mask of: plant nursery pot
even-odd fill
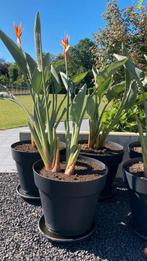
[[[108,174],[106,178],[106,181],[105,186],[100,195],[100,199],[103,200],[111,198],[113,196],[112,191],[112,187],[114,179],[115,179],[119,164],[121,163],[124,154],[124,150],[117,152],[110,152],[103,154],[99,154],[90,152],[82,151],[81,149],[80,155],[93,158],[102,162],[108,167]]]
[[[142,162],[142,158],[137,158],[129,160],[123,164],[123,169],[125,181],[127,185],[129,194],[130,202],[131,216],[130,223],[135,232],[141,237],[147,240],[147,178],[131,173],[130,174],[129,167],[131,166],[135,163]]]
[[[104,168],[97,176],[95,180],[81,181],[76,182],[76,175],[75,177],[75,181],[65,181],[50,179],[39,174],[41,169],[43,168],[43,162],[40,160],[34,163],[33,167],[35,183],[39,190],[44,217],[44,224],[45,228],[40,227],[40,230],[51,240],[61,242],[76,241],[87,237],[93,232],[94,228],[94,220],[96,207],[98,196],[102,190],[105,184],[107,173],[107,169],[104,164],[99,162],[96,160],[80,156],[78,160],[83,159],[87,161],[88,163],[92,162],[95,164],[102,164]],[[42,223],[41,219],[39,224]]]
[[[38,202],[39,198],[39,194],[38,189],[35,184],[34,179],[33,173],[32,166],[34,162],[40,159],[40,155],[39,155],[38,151],[33,152],[21,151],[21,146],[19,150],[15,148],[19,145],[30,144],[31,142],[30,140],[26,140],[24,141],[17,142],[11,145],[11,150],[13,159],[15,160],[19,178],[20,182],[20,186],[17,187],[17,191],[20,196],[29,203],[35,203],[35,198]]]
[[[128,148],[129,152],[129,157],[131,158],[135,158],[142,157],[142,152],[140,152],[141,145],[140,141],[137,141],[130,143]],[[139,152],[138,149],[137,148],[139,148]]]

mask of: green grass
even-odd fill
[[[0,130],[8,129],[11,128],[15,128],[25,126],[27,126],[27,119],[22,109],[18,107],[19,106],[10,101],[5,100],[0,100]],[[25,96],[17,96],[17,100],[18,98],[27,108],[31,113],[32,109],[32,105],[31,96],[27,95]],[[63,95],[58,95],[58,100],[59,104],[60,102],[63,98]],[[87,114],[85,114],[84,118],[87,118]],[[62,113],[63,107],[66,105],[64,104],[61,111]],[[86,103],[86,99],[85,97],[85,101]],[[51,94],[50,97],[52,97]]]
[[[17,106],[17,105],[10,101],[5,100],[0,100],[0,130],[2,130],[10,128],[14,128],[23,126],[27,126],[27,119],[24,112],[23,113],[22,109]],[[27,107],[30,112],[32,111],[32,103],[31,98],[28,94],[28,96],[17,96],[17,100],[18,99],[23,102],[23,104]],[[64,96],[60,95],[58,97],[58,102],[60,102],[63,97]]]

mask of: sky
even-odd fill
[[[35,16],[36,12],[39,11],[41,16],[42,36],[42,43],[44,52],[49,52],[54,55],[62,52],[61,41],[65,33],[70,36],[70,45],[72,46],[78,43],[78,41],[82,39],[87,37],[91,39],[93,38],[93,34],[99,29],[97,28],[103,28],[105,24],[104,23],[102,16],[106,7],[107,0],[69,0],[71,1],[63,0],[0,0],[0,29],[6,33],[9,37],[16,41],[15,34],[13,28],[13,24],[15,21],[18,25],[21,21],[23,27],[22,42],[22,49],[29,53],[35,58],[34,43],[34,37],[33,33]],[[12,63],[13,59],[3,44],[0,41],[0,57]],[[123,8],[132,4],[133,0],[119,0],[119,6]],[[144,0],[144,4],[147,4],[147,0]]]

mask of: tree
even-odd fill
[[[18,77],[19,73],[18,66],[15,64],[10,64],[8,69],[9,73],[10,82],[13,83],[15,82],[13,81],[16,81]]]
[[[0,75],[3,75],[9,78],[8,71],[8,66],[10,66],[6,63],[0,63]]]
[[[87,71],[92,69],[92,67],[94,64],[94,56],[92,52],[92,48],[94,47],[94,44],[90,39],[86,38],[79,41],[79,43],[70,49],[69,56],[69,71],[72,76],[75,74]]]
[[[134,4],[130,7],[127,7],[121,11],[116,0],[110,0],[108,4],[107,8],[104,14],[104,18],[106,25],[104,29],[100,29],[96,34],[95,32],[95,38],[94,36],[96,48],[92,48],[95,56],[97,66],[100,67],[109,63],[113,60],[113,53],[121,53],[121,48],[122,42],[126,46],[129,51],[130,55],[135,63],[137,63],[138,67],[145,70],[146,69],[146,63],[143,55],[147,53],[147,7],[143,5],[143,1],[139,0],[138,6]]]
[[[0,84],[5,85],[9,82],[8,65],[9,66],[3,59],[3,62],[1,58],[0,69]]]

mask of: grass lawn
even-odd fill
[[[27,126],[27,119],[23,110],[14,103],[10,101],[5,100],[0,100],[0,130],[8,129],[11,128],[15,128],[25,126]],[[31,96],[29,95],[24,95],[22,96],[17,96],[17,100],[18,99],[23,102],[23,103],[31,113],[32,109],[32,105]],[[63,95],[58,95],[58,100],[59,104],[60,102],[63,98]],[[102,103],[102,106],[100,106],[101,110],[103,107],[104,103]],[[87,114],[85,114],[84,118],[87,118]],[[62,110],[65,105],[65,103],[62,107]],[[85,97],[85,103],[86,101],[86,95]],[[111,108],[112,105],[108,106]],[[49,96],[52,97],[52,95]],[[62,111],[60,112],[62,113]]]
[[[10,101],[5,100],[0,100],[0,127],[1,131],[3,129],[13,128],[22,126],[26,126],[27,124],[27,120],[25,116],[25,114],[17,105]],[[18,96],[18,99],[24,103],[27,107],[30,112],[32,107],[31,97],[29,96]]]
[[[0,100],[0,130],[2,130],[10,128],[14,128],[24,126],[28,125],[27,124],[27,120],[24,113],[21,108],[20,108],[15,104],[12,102],[5,100]],[[17,96],[17,100],[18,99],[23,102],[30,112],[31,112],[32,108],[32,103],[31,98],[28,94],[27,96]],[[63,100],[63,95],[58,95],[58,102],[60,102],[62,98]]]
[[[11,128],[19,127],[28,125],[27,124],[27,119],[22,109],[17,106],[17,105],[10,101],[5,100],[0,100],[0,130]],[[31,96],[27,95],[28,96],[17,96],[17,100],[18,98],[27,108],[31,113],[32,109],[32,105]],[[60,102],[63,96],[61,95],[59,95],[58,100]]]

